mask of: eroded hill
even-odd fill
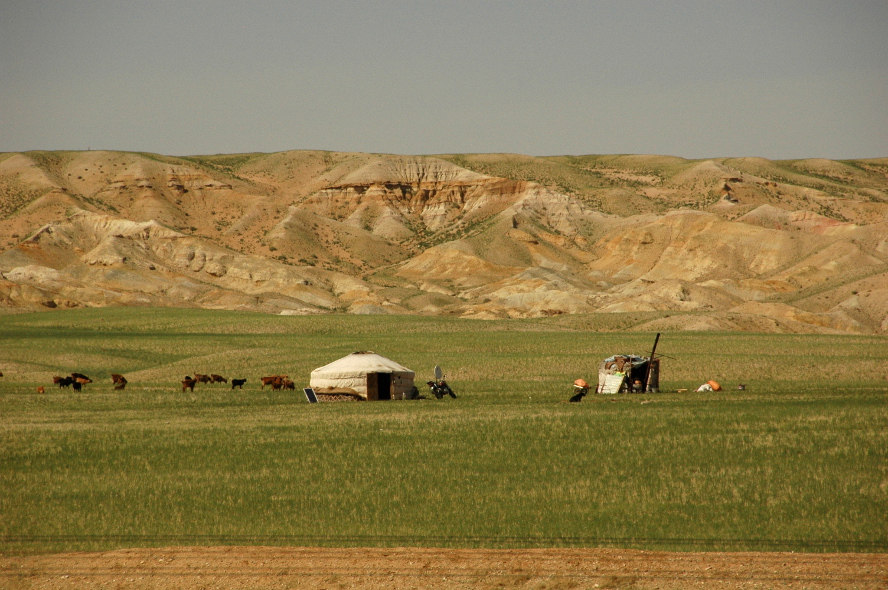
[[[775,161],[753,158],[694,161],[658,156],[598,156],[537,158],[517,155],[450,155],[419,157],[306,151],[179,158],[137,153],[88,151],[0,154],[0,305],[12,309],[118,305],[193,306],[279,313],[403,313],[448,314],[477,318],[524,317],[597,312],[652,312],[635,329],[731,329],[767,331],[888,333],[888,159],[839,162],[825,160]]]

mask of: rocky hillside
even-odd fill
[[[89,151],[0,153],[0,309],[31,310],[86,306],[187,306],[294,314],[333,312],[450,314],[472,318],[528,317],[597,312],[642,312],[633,329],[731,329],[763,331],[888,333],[888,159],[837,162],[825,160],[773,161],[756,158],[697,160],[650,156],[531,157],[515,155],[449,155],[418,157],[307,151],[180,158],[138,153]]]

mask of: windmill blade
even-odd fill
[[[439,381],[443,378],[443,373],[440,367],[441,366],[436,365],[434,368],[434,372],[435,378],[438,382]]]

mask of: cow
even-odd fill
[[[112,380],[112,383],[116,385],[117,384],[121,382],[126,383],[126,380],[123,375],[117,374],[111,374],[110,376]]]
[[[210,377],[212,381],[212,383],[228,383],[228,379],[219,375],[215,374],[211,374]]]
[[[114,387],[115,390],[123,390],[128,382],[125,377],[121,376],[123,375],[118,375],[119,379],[115,381],[116,385]]]
[[[236,387],[240,389],[242,389],[243,384],[248,380],[246,379],[237,379],[233,378],[231,381],[232,390]]]
[[[182,381],[182,393],[189,389],[193,392],[197,381],[196,379],[191,379],[186,377],[186,379]]]
[[[201,383],[209,383],[211,382],[211,378],[209,375],[203,374],[195,373],[194,378],[195,381]]]
[[[82,390],[82,385],[79,381],[75,380],[71,383],[71,385],[74,391],[79,392]]]
[[[282,388],[285,390],[295,390],[295,386],[294,382],[288,379],[284,379],[282,382]]]
[[[38,386],[36,389],[37,393],[39,394],[43,394],[45,393],[45,389],[44,386]]]
[[[58,383],[59,388],[66,388],[71,386],[75,381],[72,377],[60,377]],[[55,377],[54,380],[55,382]]]
[[[53,383],[57,385],[58,385],[59,388],[63,387],[62,382],[62,381],[67,378],[59,376],[58,376],[53,376]]]

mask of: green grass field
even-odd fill
[[[557,317],[543,320],[479,322],[444,318],[341,316],[289,317],[195,310],[103,309],[0,316],[0,530],[0,553],[88,550],[135,546],[248,544],[264,545],[525,547],[609,546],[688,550],[887,551],[888,545],[888,341],[885,337],[670,333],[660,339],[662,389],[689,388],[691,392],[587,397],[583,404],[564,404],[577,377],[596,382],[598,361],[610,354],[649,351],[654,335],[614,332],[614,316]],[[259,376],[287,372],[300,388],[308,385],[309,371],[355,350],[374,350],[416,370],[419,384],[431,378],[434,364],[442,365],[459,399],[309,405],[301,393],[259,390]],[[249,379],[243,391],[207,385],[182,394],[179,380],[195,371]],[[86,373],[96,380],[81,393],[53,388],[51,377],[74,371]],[[708,378],[722,382],[725,392],[693,393]],[[125,391],[113,391],[109,373],[124,373],[130,382]]]

